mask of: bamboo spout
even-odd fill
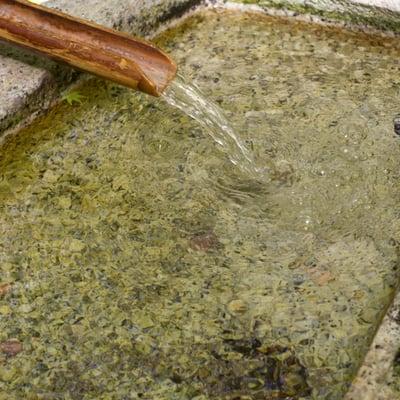
[[[56,60],[64,62],[75,68],[97,75],[101,77],[155,96],[160,96],[164,90],[175,76],[177,68],[174,62],[163,52],[150,43],[99,25],[80,19],[22,0],[0,0],[0,38],[38,52]]]

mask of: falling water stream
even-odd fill
[[[254,157],[245,144],[237,134],[231,124],[227,119],[222,109],[215,103],[208,99],[194,83],[189,83],[180,75],[178,75],[163,95],[163,98],[171,105],[179,109],[197,121],[220,147],[234,165],[254,179],[260,179],[262,171],[256,166]]]

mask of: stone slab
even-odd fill
[[[362,4],[371,5],[372,5],[389,9],[395,11],[400,11],[400,2],[397,0],[353,0],[353,2]]]
[[[376,335],[368,353],[365,358],[363,366],[361,367],[355,380],[350,390],[346,395],[345,400],[392,400],[400,398],[398,371],[395,370],[395,362],[399,356],[400,340],[400,295],[398,294],[392,306],[386,315]]]
[[[381,31],[393,34],[400,34],[399,5],[389,0],[234,0],[227,3],[243,3],[257,6],[264,10],[268,13],[272,10],[280,10],[284,15],[308,17],[309,21],[321,22],[326,23],[333,22],[343,27],[347,27],[352,28],[357,27],[363,30],[374,30]],[[227,2],[227,0],[209,0],[212,1]]]

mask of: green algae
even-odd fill
[[[79,89],[83,104],[61,104],[37,123],[4,141],[0,161],[0,287],[4,289],[0,298],[0,343],[9,350],[9,342],[22,351],[0,354],[0,399],[294,399],[340,399],[357,369],[398,282],[399,203],[399,138],[394,135],[392,118],[399,112],[399,49],[395,42],[251,14],[207,12],[198,15],[159,38],[159,43],[171,51],[185,76],[195,81],[211,99],[221,104],[242,138],[256,154],[258,163],[269,168],[269,181],[259,188],[234,168],[195,122],[158,100],[94,79]]]

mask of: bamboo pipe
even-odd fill
[[[132,88],[137,89],[155,96],[159,96],[175,76],[177,68],[169,56],[148,42],[57,11],[22,0],[0,0],[0,38],[35,51],[76,68]]]

